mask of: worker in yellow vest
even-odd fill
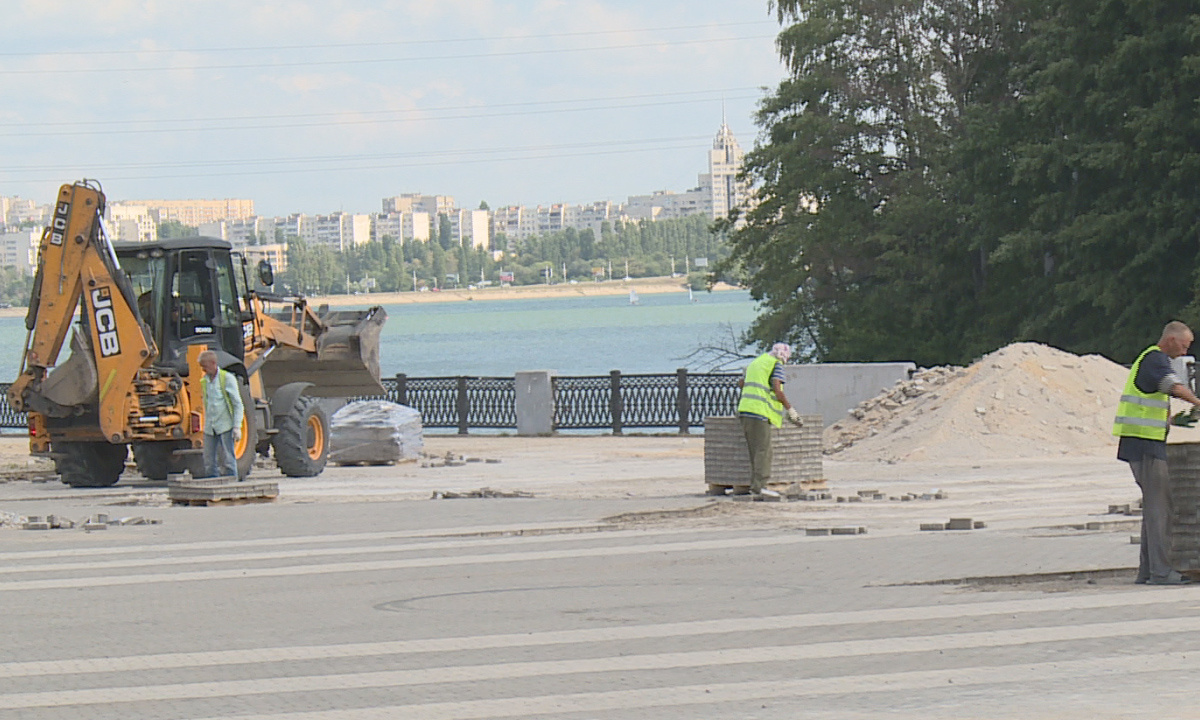
[[[773,453],[772,442],[774,430],[782,426],[782,420],[785,416],[796,425],[802,425],[801,416],[790,404],[783,390],[785,380],[783,366],[791,357],[791,347],[781,342],[773,345],[770,351],[759,356],[751,362],[739,384],[741,392],[738,408],[738,414],[748,446],[751,469],[750,492],[758,498],[778,498],[780,494],[766,487],[770,479]]]
[[[1170,565],[1172,503],[1170,493],[1165,441],[1170,422],[1188,427],[1194,424],[1200,401],[1187,385],[1187,378],[1180,378],[1173,368],[1171,360],[1185,354],[1194,340],[1193,332],[1183,322],[1173,321],[1166,325],[1158,342],[1142,352],[1132,366],[1121,396],[1112,433],[1119,437],[1117,458],[1128,463],[1142,494],[1142,517],[1139,567],[1135,582],[1140,584],[1167,585],[1187,584],[1191,581]],[[1193,410],[1170,419],[1170,396],[1193,404]]]

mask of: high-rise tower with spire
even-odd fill
[[[723,116],[721,126],[713,142],[708,161],[709,175],[701,177],[701,184],[710,186],[712,199],[711,216],[714,219],[725,217],[735,208],[743,205],[748,198],[748,187],[738,179],[738,174],[741,170],[744,154]]]

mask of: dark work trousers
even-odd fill
[[[1166,460],[1145,455],[1141,460],[1129,463],[1135,479],[1142,492],[1142,516],[1139,569],[1137,577],[1138,581],[1166,579],[1173,569],[1170,564],[1172,503],[1170,493],[1168,468]]]
[[[773,455],[772,440],[773,427],[769,421],[741,415],[740,420],[748,446],[751,468],[751,482],[750,489],[752,493],[760,493],[770,479]]]

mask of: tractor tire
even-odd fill
[[[117,483],[125,467],[125,460],[128,454],[128,446],[123,444],[113,444],[102,442],[75,442],[57,443],[55,449],[58,455],[55,459],[56,470],[64,484],[79,488],[94,488],[109,487]]]
[[[235,454],[238,480],[243,480],[249,475],[254,463],[258,441],[258,418],[253,398],[245,381],[239,377],[238,381],[244,411],[241,438],[235,444]]]
[[[330,424],[328,414],[317,399],[301,395],[286,413],[279,418],[276,433],[272,441],[276,462],[281,472],[288,477],[310,477],[318,475],[323,471],[327,463],[330,441]]]
[[[165,481],[170,473],[170,461],[173,448],[171,443],[161,442],[141,443],[133,445],[133,456],[138,470],[146,479],[158,482]]]
[[[133,445],[133,456],[139,472],[147,479],[160,482],[167,480],[169,474],[181,474],[188,471],[193,477],[203,477],[203,460],[201,454],[174,455],[177,449],[190,447],[190,444],[175,441],[140,443]]]

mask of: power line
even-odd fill
[[[528,115],[531,111],[525,110],[506,112],[484,112],[436,115],[422,114],[427,111],[413,110],[409,111],[394,111],[422,115],[418,117],[348,119],[335,121],[299,122],[263,124],[239,126],[231,125],[182,128],[174,127],[101,130],[81,129],[77,130],[38,132],[34,131],[0,132],[0,137],[59,137],[77,135],[96,136],[103,135],[154,134],[191,132],[254,131],[252,130],[356,126],[436,120],[450,120],[480,118],[496,118]],[[685,100],[666,100],[658,102],[627,103],[538,110],[539,115],[648,107],[705,103],[712,102],[711,97]],[[754,99],[754,95],[740,96],[725,96],[730,99]]]
[[[348,165],[340,167],[324,167],[225,172],[149,175],[141,176],[111,176],[105,178],[105,182],[118,181],[213,177],[241,177],[285,174],[320,173],[347,171],[378,170],[400,170],[416,168],[437,167],[452,164],[448,161],[415,162],[402,164],[376,164]],[[500,162],[509,163],[548,159],[557,159],[653,152],[672,150],[694,149],[694,145],[661,146],[649,149],[643,148],[589,152],[571,152],[511,157],[479,158],[461,158],[452,160],[454,165],[461,165]]]
[[[631,28],[616,30],[600,30],[541,34],[484,36],[457,38],[429,39],[350,43],[306,44],[243,47],[235,46],[208,48],[154,49],[124,50],[79,50],[23,52],[0,52],[0,57],[77,57],[100,56],[141,55],[178,53],[213,53],[360,48],[393,47],[461,43],[519,41],[612,35],[649,32],[669,32],[700,29],[718,29],[749,26],[776,25],[773,21],[744,21],[652,28]]]
[[[100,126],[142,125],[166,123],[189,124],[209,122],[234,122],[306,118],[343,117],[348,114],[373,116],[378,115],[414,114],[509,108],[529,108],[566,105],[576,103],[600,103],[610,101],[619,101],[721,94],[725,99],[746,99],[753,96],[725,95],[725,93],[742,93],[750,91],[759,91],[759,87],[744,87],[662,93],[649,93],[598,97],[499,103],[487,105],[462,105],[384,110],[367,110],[349,109],[333,112],[313,112],[228,116],[146,119],[66,121],[56,122],[0,122],[0,128],[86,128],[91,135]],[[596,104],[583,110],[614,108],[639,107],[639,104],[607,105]],[[153,132],[153,128],[134,128],[130,132]],[[562,110],[549,109],[540,112],[554,112]],[[566,108],[565,111],[576,111],[576,108]],[[21,132],[20,136],[28,136],[28,132]]]
[[[441,166],[453,164],[473,164],[493,162],[517,162],[533,160],[644,153],[681,149],[694,149],[697,142],[709,139],[709,134],[663,138],[595,141],[546,145],[533,145],[498,148],[474,148],[412,151],[392,153],[305,156],[292,158],[264,158],[177,162],[86,164],[88,174],[106,176],[104,181],[159,179],[186,177],[230,177],[293,173]],[[12,175],[19,172],[35,170],[57,177],[70,172],[77,172],[82,164],[54,167],[40,164],[33,166],[5,166],[0,175]],[[152,171],[161,168],[172,168],[187,172],[164,174],[120,176],[108,175],[108,171]],[[429,158],[420,162],[407,162],[397,165],[394,161]],[[235,169],[243,166],[259,167],[255,170]],[[208,168],[214,172],[194,172]]]
[[[735,37],[651,42],[600,46],[522,50],[370,59],[326,60],[312,60],[281,62],[221,64],[206,65],[105,68],[88,68],[74,67],[58,69],[41,68],[18,70],[0,70],[0,75],[94,74],[103,73],[135,73],[177,71],[199,71],[330,66],[402,63],[558,54],[621,50],[668,46],[680,46],[773,39],[773,36],[744,36]]]

